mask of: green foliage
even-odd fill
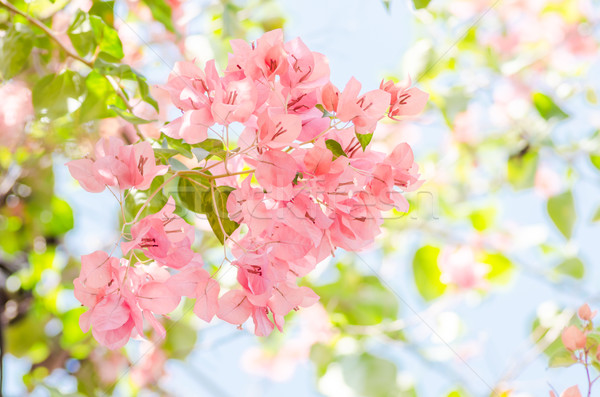
[[[553,118],[559,119],[564,119],[569,116],[548,96],[539,92],[535,92],[532,97],[534,105],[540,115],[546,120]]]
[[[477,209],[473,211],[469,214],[469,218],[474,229],[481,232],[486,230],[492,226],[495,221],[497,213],[496,208],[492,207],[487,207],[485,208]]]
[[[415,7],[416,10],[426,8],[429,4],[431,0],[413,0],[413,3]]]
[[[175,30],[172,19],[172,12],[170,7],[165,0],[141,0],[146,4],[150,10],[154,19],[162,23],[166,29],[171,32],[175,32]]]
[[[184,207],[196,213],[205,214],[210,225],[217,239],[223,244],[225,235],[230,236],[239,226],[239,224],[229,219],[228,213],[226,207],[228,196],[234,189],[227,186],[214,186],[209,175],[207,177],[195,174],[183,176],[180,180],[178,187],[178,195]]]
[[[591,155],[590,153],[589,158],[592,164],[596,169],[600,170],[600,155],[592,154]]]
[[[571,257],[573,258],[568,258],[563,261],[554,268],[557,273],[569,276],[576,279],[582,279],[584,275],[585,271],[585,266],[581,260],[576,257]]]
[[[399,391],[396,383],[397,369],[395,364],[388,360],[373,355],[368,353],[363,353],[359,355],[341,356],[340,361],[345,382],[362,396],[369,397],[389,397],[398,395]]]
[[[318,286],[312,286],[313,290],[321,297],[321,301],[329,312],[333,313],[332,320],[342,326],[346,324],[353,325],[376,325],[387,319],[391,320],[396,318],[398,311],[398,305],[397,300],[393,292],[386,288],[377,277],[362,275],[352,267],[345,266],[340,263],[338,267],[340,275],[338,280],[329,284]]]
[[[85,82],[87,93],[79,110],[79,122],[86,122],[98,119],[106,118],[115,116],[115,112],[111,110],[111,105],[121,109],[125,108],[125,105],[120,97],[116,93],[107,79],[96,70],[92,70],[86,77]]]
[[[16,22],[11,28],[7,30],[1,42],[0,53],[0,74],[3,80],[9,80],[20,72],[27,66],[29,57],[33,47],[34,34],[27,26]]]
[[[365,150],[371,141],[373,136],[373,133],[366,134],[362,134],[356,133],[356,136],[362,147],[363,151]]]
[[[571,191],[567,191],[548,199],[547,206],[547,210],[550,217],[556,227],[567,239],[571,238],[576,218],[576,213],[574,201]]]
[[[192,351],[196,344],[197,338],[197,331],[184,321],[179,321],[175,322],[170,320],[165,322],[165,327],[168,331],[165,340],[161,347],[169,353],[169,357],[176,359],[185,359]]]
[[[438,257],[440,253],[440,248],[428,245],[420,248],[416,252],[413,259],[413,272],[415,283],[420,294],[426,301],[430,301],[439,297],[444,293],[447,286],[440,281],[441,272],[438,265]]]
[[[529,149],[527,146],[526,148],[518,153],[510,156],[507,165],[507,175],[508,181],[515,190],[519,190],[529,188],[533,186],[538,163],[538,153]]]
[[[486,264],[490,266],[490,270],[487,276],[488,280],[500,284],[506,284],[511,280],[514,267],[513,263],[507,257],[502,254],[498,253],[486,253],[480,260],[481,262]]]
[[[577,361],[574,356],[573,353],[565,349],[561,349],[555,353],[550,357],[548,366],[551,368],[568,367],[576,363]]]
[[[99,16],[86,13],[80,10],[78,10],[72,23],[67,32],[73,46],[79,55],[83,57],[96,53],[96,48],[99,52],[99,55],[108,60],[117,61],[121,59],[124,55],[121,41],[116,30],[107,24],[104,19]]]
[[[44,77],[37,82],[32,91],[33,95],[33,104],[37,114],[40,116],[45,116],[52,119],[60,118],[75,110],[79,107],[81,98],[85,91],[85,86],[82,76],[75,72],[70,70],[66,70],[58,74],[51,74]]]
[[[332,139],[329,139],[325,141],[327,149],[329,149],[333,154],[333,159],[337,159],[338,157],[343,156],[347,157],[347,156],[340,144],[340,143]]]

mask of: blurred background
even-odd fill
[[[600,260],[594,253],[600,238],[600,56],[600,4],[593,0],[317,0],[180,1],[176,0],[102,1],[0,0],[0,284],[3,390],[5,396],[85,396],[106,395],[129,396],[446,396],[540,396],[588,381],[582,367],[556,368],[549,359],[560,346],[560,334],[583,302],[600,309]],[[110,247],[118,236],[118,205],[110,193],[88,194],[70,177],[63,163],[86,155],[99,136],[117,135],[134,141],[137,130],[158,138],[161,125],[175,116],[161,88],[176,60],[217,60],[223,66],[232,37],[252,40],[274,28],[283,28],[287,40],[300,36],[310,49],[329,57],[332,82],[341,88],[354,75],[366,90],[377,89],[382,78],[408,79],[431,96],[425,113],[411,122],[381,124],[374,135],[374,146],[383,150],[404,141],[412,146],[426,182],[418,192],[409,193],[410,213],[388,213],[383,234],[372,249],[358,254],[339,252],[305,280],[321,297],[320,304],[293,314],[285,333],[260,338],[215,319],[209,326],[192,315],[184,302],[167,322],[166,341],[131,341],[121,351],[109,351],[81,332],[77,321],[83,310],[73,295],[72,281],[79,273],[79,256]],[[218,266],[224,253],[215,238],[198,230],[197,248],[209,266]],[[100,36],[89,28],[91,19],[104,32]],[[91,62],[100,51],[107,55],[102,62]]]

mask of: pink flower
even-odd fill
[[[427,102],[429,95],[415,87],[409,88],[411,84],[410,77],[407,83],[394,83],[393,81],[381,82],[380,89],[390,94],[390,106],[388,115],[391,119],[395,119],[398,117],[408,117],[415,116],[422,112]]]
[[[82,269],[79,277],[74,280],[74,295],[85,306],[90,309],[80,316],[80,328],[86,333],[91,326],[94,338],[100,343],[111,349],[116,349],[125,345],[130,337],[137,335],[143,336],[143,318],[148,321],[160,337],[165,337],[165,328],[155,319],[154,314],[163,315],[168,314],[176,308],[186,290],[181,288],[182,283],[168,272],[155,264],[130,266],[128,260],[109,257],[105,252],[98,251],[82,257]]]
[[[569,326],[562,331],[561,338],[564,345],[567,350],[573,351],[585,348],[587,338],[585,333],[575,326]]]
[[[534,183],[534,188],[536,192],[541,196],[545,198],[549,198],[556,194],[562,190],[562,185],[560,176],[554,171],[552,169],[545,166],[539,166],[536,171]]]
[[[575,385],[570,387],[564,391],[560,394],[560,397],[580,397],[582,396],[578,386]],[[556,395],[554,392],[550,391],[550,397],[556,397]]]
[[[440,279],[443,283],[454,285],[461,289],[479,289],[487,287],[486,275],[489,271],[489,267],[486,265],[477,261],[475,256],[475,252],[468,246],[463,246],[456,248],[447,248],[443,249],[438,260],[438,264],[441,271]]]
[[[285,152],[277,150],[266,150],[259,158],[256,167],[255,177],[262,186],[268,189],[272,187],[284,187],[291,184],[297,173],[297,164],[292,156]]]
[[[594,318],[597,313],[597,310],[596,310],[592,312],[588,304],[584,303],[578,310],[578,315],[582,320],[586,321],[590,321]]]
[[[131,236],[132,240],[121,244],[122,252],[126,254],[133,249],[141,249],[150,258],[165,266],[177,269],[184,267],[192,260],[194,253],[191,249],[191,245],[194,240],[194,227],[186,222],[180,217],[174,214],[175,206],[174,198],[170,197],[165,205],[158,213],[147,216],[131,227]]]
[[[0,86],[0,96],[2,99],[0,106],[0,146],[13,147],[20,140],[23,135],[26,123],[33,118],[34,111],[32,101],[32,95],[30,90],[25,83],[18,81],[10,81]]]
[[[145,354],[131,368],[130,374],[132,382],[140,388],[144,388],[150,385],[156,384],[165,373],[165,366],[167,359],[166,353],[157,346],[152,343],[149,348],[144,348]]]
[[[352,121],[356,128],[356,133],[368,133],[373,132],[377,123],[383,116],[390,103],[390,94],[382,90],[376,90],[370,91],[359,97],[361,85],[356,79],[351,78],[340,95],[336,113],[337,118],[342,121]]]
[[[82,187],[89,192],[102,192],[106,186],[113,186],[123,189],[136,188],[142,190],[147,190],[156,176],[165,174],[169,166],[156,165],[153,149],[149,142],[143,142],[133,145],[126,145],[118,138],[112,137],[108,139],[102,139],[96,144],[95,155],[95,160],[87,159],[72,160],[66,164],[72,176],[79,181]]]

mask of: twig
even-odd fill
[[[0,0],[0,6],[15,14],[17,14],[23,17],[32,24],[39,28],[50,38],[57,43],[60,48],[67,56],[76,60],[84,64],[93,70],[94,65],[93,62],[87,60],[81,57],[66,47],[53,32],[47,26],[37,19],[20,10],[4,0]],[[112,76],[102,75],[109,83],[113,88],[116,93],[123,101],[128,111],[133,113],[133,109],[129,102],[127,97],[122,87],[116,82]],[[133,125],[137,135],[144,141],[145,137],[141,132],[137,124],[131,123]]]

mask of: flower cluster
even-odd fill
[[[142,264],[133,265],[112,258],[94,278],[93,287],[83,281],[91,277],[84,272],[75,284],[81,291],[94,288],[93,298],[82,302],[95,312],[106,313],[105,307],[119,305],[123,319],[105,324],[102,315],[86,314],[85,326],[91,322],[97,339],[110,346],[103,332],[108,329],[117,334],[110,339],[118,340],[138,325],[140,312],[162,314],[175,306],[181,295],[197,297],[196,314],[209,322],[214,314],[223,320],[239,326],[252,317],[257,335],[266,336],[276,327],[282,331],[285,315],[292,310],[313,305],[319,298],[310,288],[298,285],[297,281],[338,248],[355,251],[367,248],[380,232],[383,211],[394,209],[403,212],[408,211],[408,202],[402,193],[418,188],[421,183],[411,148],[403,142],[388,153],[372,150],[368,145],[379,121],[386,116],[392,119],[415,116],[424,108],[428,95],[409,84],[382,81],[380,88],[361,94],[361,84],[353,77],[341,91],[329,81],[329,66],[325,56],[309,50],[299,38],[284,43],[282,30],[265,33],[252,45],[238,39],[231,42],[233,51],[223,75],[218,74],[214,61],[208,61],[203,69],[192,62],[178,62],[164,87],[182,114],[163,128],[165,134],[190,146],[200,145],[208,139],[220,138],[226,146],[220,161],[204,159],[192,170],[172,171],[172,178],[208,178],[201,185],[207,192],[212,208],[199,210],[195,207],[183,204],[188,209],[208,214],[213,227],[221,231],[224,242],[231,250],[240,288],[229,290],[219,297],[219,285],[202,270],[191,247],[194,239],[194,228],[172,212],[182,192],[158,213],[134,222],[121,247],[124,254],[141,250],[162,276],[155,276]],[[156,163],[148,142],[126,146],[113,141],[99,144],[95,161],[84,159],[68,163],[72,174],[87,191],[102,191],[105,185],[141,189],[149,188],[153,177],[168,171]],[[215,197],[227,185],[223,212],[215,205]],[[154,305],[148,297],[149,291],[162,297]],[[179,269],[180,273],[167,277],[166,268]],[[228,231],[224,224],[236,226]]]
[[[588,395],[591,395],[591,391],[593,384],[600,376],[600,375],[592,380],[590,376],[590,371],[592,367],[597,368],[600,357],[600,344],[598,343],[599,335],[594,329],[592,322],[598,311],[592,311],[588,304],[583,304],[578,310],[577,314],[579,318],[584,324],[579,325],[571,325],[565,328],[561,334],[561,340],[566,351],[557,353],[554,360],[551,359],[551,366],[553,361],[557,361],[557,366],[569,366],[578,363],[585,366],[588,380]],[[579,386],[575,385],[570,387],[560,394],[560,397],[581,397]],[[557,397],[557,393],[550,391],[550,397]]]

